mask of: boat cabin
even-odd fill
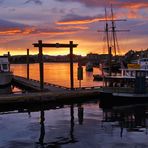
[[[9,72],[10,70],[10,68],[8,58],[7,56],[0,56],[0,72]]]
[[[138,60],[138,64],[139,64],[141,69],[148,69],[148,58],[143,58]]]

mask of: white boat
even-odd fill
[[[10,65],[8,59],[8,57],[6,56],[0,56],[0,87],[3,88],[7,86],[11,85],[13,74],[12,76],[12,72],[10,72]]]
[[[132,64],[128,64],[127,67],[128,68],[122,68],[121,71],[121,77],[134,78],[136,77],[136,71],[140,71],[144,72],[147,79],[148,79],[148,58],[142,58],[138,60],[137,63]]]

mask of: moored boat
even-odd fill
[[[89,61],[86,65],[86,71],[91,72],[93,71],[93,64],[90,62]]]
[[[0,87],[2,88],[7,86],[11,84],[13,75],[12,76],[12,72],[10,70],[10,64],[8,60],[8,57],[6,56],[0,56]]]

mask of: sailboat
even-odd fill
[[[100,64],[102,65],[101,70],[102,70],[108,73],[109,77],[110,75],[111,77],[112,73],[116,73],[119,72],[120,66],[120,61],[117,57],[117,50],[119,53],[119,46],[117,38],[117,36],[116,32],[126,31],[130,31],[128,30],[116,30],[116,26],[115,21],[127,21],[124,19],[120,19],[116,20],[114,19],[114,15],[112,5],[111,6],[111,17],[112,18],[108,19],[106,7],[105,10],[105,20],[102,21],[105,21],[105,29],[102,31],[97,31],[100,32],[105,32],[106,43],[108,54],[108,59]],[[94,75],[94,80],[97,80],[98,75]],[[101,80],[100,77],[99,75],[99,80]],[[108,25],[110,25],[111,23],[111,26]],[[114,58],[113,56],[114,53]],[[110,24],[109,23],[110,21]]]
[[[118,30],[117,31],[115,22],[118,21],[127,21],[124,19],[120,19],[116,20],[114,19],[114,15],[112,5],[111,6],[111,19],[108,19],[106,7],[105,10],[105,30],[104,30],[106,37],[106,41],[108,53],[108,59],[107,63],[102,64],[104,65],[103,69],[108,71],[108,72],[110,76],[112,72],[118,72],[120,67],[120,64],[118,60],[117,59],[117,51],[118,53],[120,52],[117,36],[116,32],[126,31],[130,31],[128,30]],[[109,26],[109,22],[111,22],[111,26]],[[114,55],[114,60],[113,57],[113,53]]]

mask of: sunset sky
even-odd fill
[[[69,43],[69,41],[73,41],[74,43],[79,44],[77,48],[74,51],[75,54],[79,54],[84,55],[91,52],[96,53],[103,53],[107,52],[104,40],[104,32],[98,32],[98,30],[104,30],[104,22],[98,20],[104,20],[104,10],[106,6],[108,15],[110,14],[110,7],[112,3],[115,16],[115,19],[125,19],[128,21],[120,21],[116,22],[116,30],[131,30],[128,32],[121,32],[117,33],[120,49],[119,53],[122,54],[132,49],[137,50],[148,49],[148,0],[0,0],[0,54],[6,54],[9,50],[12,55],[21,54],[26,54],[26,49],[29,48],[30,50],[30,54],[37,54],[38,50],[34,48],[32,44],[38,42],[38,40],[42,40],[47,43]],[[61,55],[70,53],[68,49],[63,49],[49,48],[44,50],[44,54],[57,55]]]

